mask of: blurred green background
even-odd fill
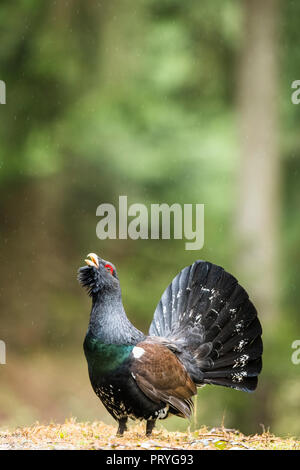
[[[235,427],[244,432],[260,432],[263,426],[280,435],[300,435],[300,367],[291,363],[292,342],[300,337],[300,250],[299,231],[300,107],[291,103],[292,82],[300,78],[300,4],[291,0],[224,0],[183,2],[179,0],[113,0],[109,1],[81,0],[55,1],[21,0],[17,2],[2,0],[0,8],[0,79],[5,81],[7,89],[6,105],[0,105],[0,336],[7,346],[7,365],[0,365],[0,427],[63,420],[73,415],[79,420],[110,419],[90,387],[82,345],[88,322],[90,301],[76,281],[76,272],[87,253],[93,251],[112,261],[118,268],[126,311],[136,326],[146,331],[163,290],[182,267],[200,258],[219,264],[234,274],[247,289],[258,310],[264,329],[264,366],[257,391],[251,394],[209,386],[198,392],[197,414],[191,425]],[[119,195],[128,195],[128,203],[205,203],[205,245],[201,251],[186,251],[182,240],[99,240],[96,235],[96,207],[105,201],[117,205]],[[187,422],[174,418],[164,423],[169,429],[186,429]]]

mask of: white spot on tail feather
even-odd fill
[[[247,363],[249,359],[249,355],[245,354],[239,357],[240,358],[235,359],[233,366],[233,368],[240,367],[244,367]]]
[[[234,347],[234,351],[236,351],[241,352],[246,344],[247,344],[247,340],[242,340]]]
[[[247,373],[246,371],[242,371],[237,373],[232,374],[232,380],[233,382],[237,382],[239,383],[243,381],[244,377],[247,377]]]
[[[212,291],[208,288],[206,288],[202,286],[201,289],[202,291],[206,292],[210,292]]]
[[[240,320],[235,326],[236,333],[239,333],[243,330],[244,326],[244,321],[242,320]]]

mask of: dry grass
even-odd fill
[[[128,450],[137,449],[141,450],[146,449],[198,449],[221,450],[237,449],[246,450],[260,449],[275,450],[300,450],[300,441],[293,438],[282,439],[266,432],[260,435],[246,436],[237,431],[224,428],[216,428],[209,430],[204,427],[196,431],[187,433],[177,432],[169,432],[162,428],[154,431],[152,438],[146,438],[144,434],[145,430],[144,424],[132,425],[123,438],[116,437],[116,427],[106,425],[100,422],[88,423],[78,423],[73,419],[67,421],[63,424],[56,424],[52,423],[47,426],[36,424],[30,427],[18,428],[13,431],[0,430],[0,449],[101,449],[105,450],[118,449]]]

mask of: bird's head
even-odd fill
[[[116,270],[115,266],[110,262],[102,259],[94,253],[90,253],[85,260],[87,265],[83,267],[79,268],[78,275],[78,280],[82,286],[86,288],[90,296],[96,296],[100,293],[106,290],[114,290],[119,289],[119,281]]]

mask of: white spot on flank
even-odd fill
[[[135,346],[132,351],[134,358],[139,359],[145,352],[145,350],[143,348]]]
[[[164,419],[167,415],[169,409],[169,405],[166,405],[166,407],[162,409],[157,412],[157,418],[160,419]]]

